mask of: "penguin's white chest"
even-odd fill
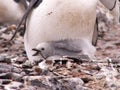
[[[69,38],[70,38],[89,37],[93,30],[96,16],[96,6],[97,0],[61,0],[55,0],[49,1],[51,0],[45,0],[39,7],[34,10],[33,11],[28,21],[27,27],[26,38],[35,40],[38,39],[37,41],[40,42],[46,41],[57,40]]]

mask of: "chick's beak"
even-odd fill
[[[35,48],[31,49],[36,52],[31,56],[35,56],[39,55],[39,54],[41,51]]]

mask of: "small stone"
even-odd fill
[[[39,68],[43,69],[44,70],[45,70],[53,66],[54,61],[52,60],[45,60],[39,63]]]
[[[11,77],[12,75],[12,80],[15,81],[23,81],[22,78],[23,76],[20,74],[16,73],[12,73]]]
[[[11,79],[11,73],[1,73],[0,75],[0,79]]]
[[[84,86],[82,86],[84,83],[82,79],[78,78],[66,78],[62,80],[62,85],[68,87],[66,88],[71,88],[71,90],[82,90],[80,89]]]
[[[23,84],[19,82],[14,81],[9,84],[7,85],[4,85],[5,90],[21,90],[22,87],[23,89]]]
[[[0,85],[0,90],[4,90],[4,86],[2,85]]]
[[[15,67],[11,65],[9,65],[5,63],[0,63],[0,73],[4,73],[13,72],[19,73],[23,70],[22,69]]]
[[[10,79],[0,79],[0,82],[3,86],[4,84],[8,84],[13,81]]]
[[[16,28],[17,28],[15,24],[9,26],[8,25],[7,30],[11,31],[12,30],[16,30]]]
[[[22,57],[18,58],[15,62],[15,63],[19,64],[26,63],[24,62],[28,59],[25,57]]]
[[[3,29],[0,28],[0,35],[1,34],[7,30],[6,26],[5,28],[1,28]]]
[[[29,61],[27,61],[21,66],[24,68],[32,68],[34,65],[35,64]]]
[[[1,36],[1,38],[6,39],[4,40],[9,40],[12,36],[12,34],[4,34],[4,32]]]
[[[41,74],[42,73],[42,69],[41,69],[37,66],[33,67],[33,68],[37,74]]]
[[[69,69],[73,68],[72,67],[72,65],[73,63],[69,61],[66,63],[66,67]]]
[[[0,55],[0,62],[5,63],[9,63],[7,64],[11,63],[11,61],[9,57],[4,55]]]
[[[7,64],[1,63],[0,64],[0,73],[2,73],[11,72],[11,71],[13,68],[13,66]]]

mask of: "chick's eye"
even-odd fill
[[[41,48],[42,51],[46,50],[44,49],[46,48]]]

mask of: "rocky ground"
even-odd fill
[[[96,60],[92,61],[86,56],[82,56],[77,59],[72,58],[74,57],[68,58],[70,59],[66,58],[64,60],[56,58],[55,60],[48,60],[43,62],[39,64],[38,62],[34,63],[31,64],[27,59],[25,51],[24,52],[23,38],[20,33],[18,33],[14,40],[10,42],[9,41],[10,37],[11,38],[16,27],[15,25],[9,26],[11,25],[1,25],[0,28],[0,90],[120,90],[120,38],[120,25],[114,23],[113,18],[109,16],[107,11],[103,9],[99,9],[98,15],[99,27],[99,34],[97,46],[96,45],[97,51],[96,56]]]

